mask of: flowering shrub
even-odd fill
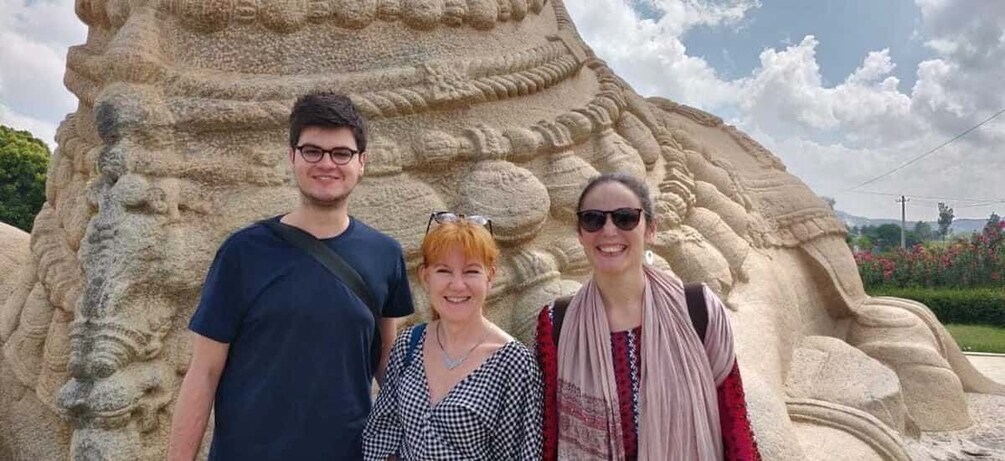
[[[869,252],[859,252],[854,255],[866,289],[885,286],[902,287],[948,287],[953,288],[1002,287],[1005,274],[1005,220],[997,226],[990,226],[967,239],[957,240],[946,246],[934,244],[918,244],[911,248],[876,254]]]

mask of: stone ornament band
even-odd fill
[[[272,31],[282,33],[293,33],[312,23],[331,21],[348,29],[362,29],[377,21],[389,22],[400,21],[412,29],[428,30],[440,27],[454,27],[467,26],[482,30],[493,29],[499,22],[522,21],[529,14],[539,15],[548,0],[295,0],[291,1],[259,0],[174,0],[164,2],[164,8],[179,18],[186,28],[206,33],[219,32],[235,24],[259,24]]]

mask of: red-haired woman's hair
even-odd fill
[[[452,250],[460,248],[465,258],[479,261],[484,265],[490,277],[494,272],[500,252],[496,243],[489,231],[483,226],[463,220],[459,221],[437,224],[425,235],[421,245],[421,251],[423,259],[423,266],[428,266],[445,257]],[[434,321],[439,316],[431,308],[431,314]]]
[[[427,265],[446,256],[452,249],[460,247],[466,259],[476,259],[489,268],[494,267],[500,252],[492,236],[485,227],[463,220],[440,224],[436,224],[425,236],[422,242],[421,249],[423,260],[423,264]]]

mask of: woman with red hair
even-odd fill
[[[491,233],[491,223],[487,218],[440,212],[432,215],[421,247],[423,262],[419,270],[419,279],[429,296],[433,321],[404,329],[395,341],[383,383],[363,435],[364,459],[369,460],[535,460],[541,457],[541,416],[542,380],[533,353],[484,316],[485,299],[491,288],[499,252]]]

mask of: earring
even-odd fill
[[[654,253],[650,250],[646,250],[644,254],[644,260],[647,265],[653,265],[655,257]]]

